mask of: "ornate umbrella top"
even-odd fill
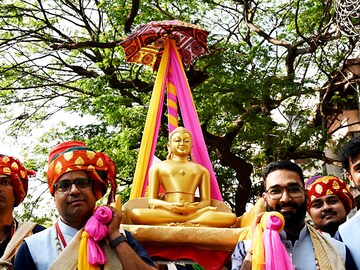
[[[186,67],[188,65],[198,57],[203,54],[209,53],[206,42],[209,32],[200,28],[196,25],[177,20],[172,20],[168,21],[153,21],[147,24],[142,25],[132,34],[123,40],[120,44],[123,48],[125,52],[127,61],[151,66],[154,71],[158,69],[164,49],[164,43],[166,39],[172,39],[176,41],[176,45],[182,58],[182,62]]]

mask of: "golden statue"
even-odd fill
[[[166,160],[158,163],[151,167],[149,173],[148,208],[134,208],[131,212],[131,219],[134,224],[159,225],[207,226],[210,227],[231,227],[236,221],[236,215],[229,211],[223,212],[211,205],[210,190],[210,178],[208,170],[204,167],[194,162],[191,153],[193,145],[191,132],[182,127],[179,127],[169,134],[169,142],[167,145],[169,153]],[[161,184],[165,192],[164,200],[159,198],[159,192]],[[195,200],[195,193],[198,187],[199,190],[200,200]]]

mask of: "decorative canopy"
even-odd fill
[[[175,40],[177,48],[182,58],[183,65],[187,66],[198,57],[203,54],[208,53],[206,42],[209,32],[200,28],[195,25],[177,20],[171,20],[169,21],[154,21],[140,26],[137,31],[125,38],[120,44],[124,49],[127,61],[141,64],[151,66],[154,71],[158,70],[163,54],[165,46],[165,40],[170,39]]]

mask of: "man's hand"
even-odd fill
[[[258,214],[256,217],[252,226],[252,242],[253,242],[256,230],[257,225],[260,223],[262,217],[265,212],[261,212],[263,213]]]
[[[119,231],[122,218],[122,213],[113,207],[109,206],[106,207],[109,207],[112,211],[112,217],[111,221],[107,224],[108,230],[108,234],[107,239],[110,241],[114,239],[119,236],[120,236],[120,231]]]

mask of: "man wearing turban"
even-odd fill
[[[311,178],[307,181],[306,186],[310,198],[310,202],[308,205],[308,212],[317,228],[324,232],[328,233],[332,236],[334,236],[340,225],[345,222],[350,211],[355,205],[354,199],[345,182],[342,180],[334,176],[316,176]]]
[[[297,164],[289,161],[276,161],[268,164],[264,171],[263,178],[263,182],[265,191],[262,196],[264,200],[266,208],[266,212],[279,212],[283,217],[284,226],[279,226],[278,219],[270,220],[256,219],[256,222],[261,224],[261,226],[256,226],[256,230],[249,239],[242,240],[238,242],[232,255],[232,270],[245,269],[263,269],[272,270],[285,269],[289,270],[293,269],[300,270],[333,269],[354,269],[353,260],[348,260],[352,257],[347,251],[345,245],[327,235],[323,235],[317,230],[305,222],[305,216],[309,199],[307,191],[304,187],[304,178],[302,170]],[[264,234],[259,238],[259,229],[264,230]],[[280,238],[274,237],[277,230]],[[274,242],[280,240],[280,245]],[[266,229],[271,230],[265,234]],[[287,260],[285,255],[291,259]]]
[[[37,232],[44,230],[45,228],[36,224],[28,222],[18,222],[13,217],[13,209],[23,201],[27,193],[28,187],[28,175],[34,175],[35,171],[30,171],[25,168],[18,159],[10,156],[0,154],[0,258],[0,266],[10,266],[19,247],[25,237]]]
[[[20,248],[15,263],[15,269],[39,270],[56,269],[101,269],[115,269],[150,269],[154,269],[153,263],[144,249],[129,232],[119,229],[122,216],[121,212],[110,206],[96,207],[96,201],[103,197],[111,184],[108,203],[113,202],[116,189],[116,168],[114,163],[108,156],[101,152],[97,152],[88,147],[81,141],[68,141],[60,144],[53,148],[49,155],[47,177],[48,184],[50,192],[54,197],[55,204],[60,216],[55,225],[38,234],[26,239]],[[98,238],[93,235],[97,233],[104,238]],[[93,225],[95,221],[100,225]]]

